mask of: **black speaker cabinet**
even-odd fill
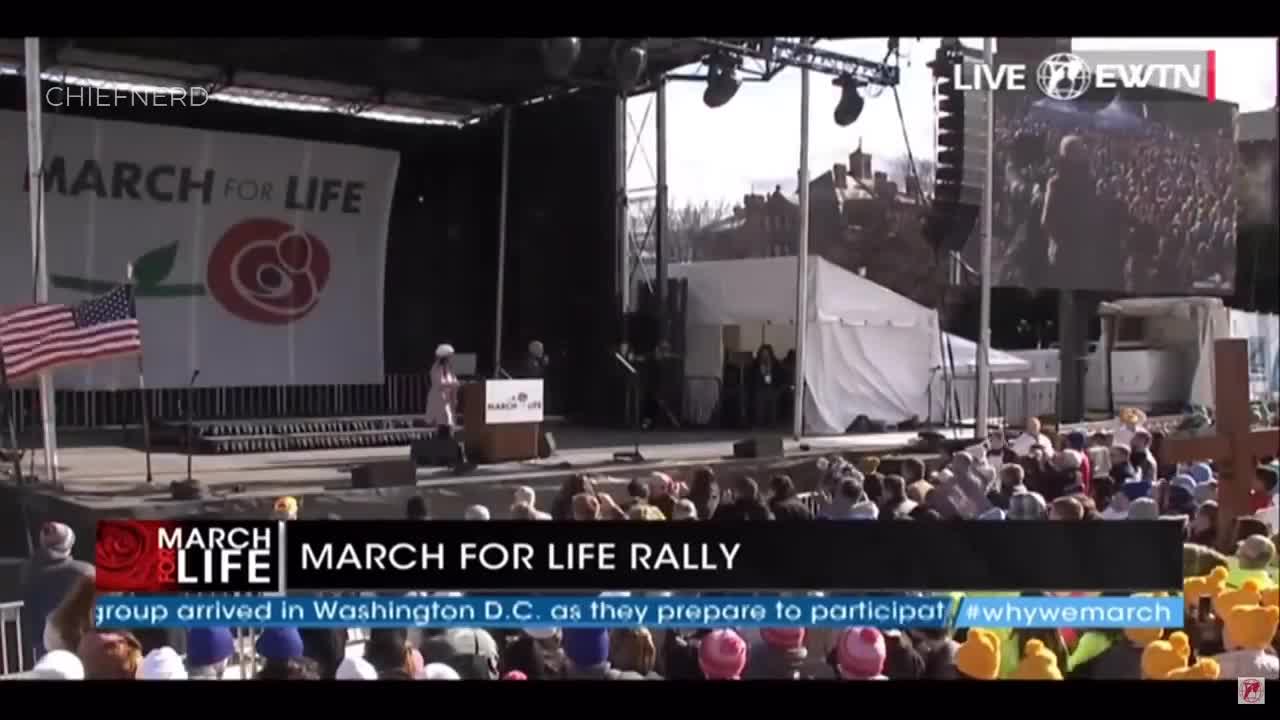
[[[461,457],[460,447],[456,439],[445,437],[429,437],[413,441],[410,450],[410,458],[415,465],[431,467],[450,466],[456,463]]]
[[[397,487],[406,487],[416,485],[416,468],[413,462],[406,460],[398,460],[369,463],[356,466],[352,472],[352,488],[357,489],[363,489]]]
[[[776,457],[783,457],[783,439],[779,436],[770,436],[766,437],[750,438],[735,443],[733,447],[734,457],[742,459]]]

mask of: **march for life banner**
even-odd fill
[[[386,239],[400,156],[392,151],[273,137],[44,114],[45,210],[51,302],[77,303],[124,282],[127,264],[133,263],[147,383],[151,387],[184,387],[198,368],[201,386],[229,386],[381,383],[383,379],[383,293]],[[0,191],[0,307],[30,303],[33,290],[25,114],[0,111],[0,168],[6,168]],[[55,382],[59,389],[124,389],[137,387],[136,360],[129,359],[58,371]]]

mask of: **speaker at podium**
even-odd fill
[[[544,415],[544,382],[540,379],[494,379],[469,383],[463,386],[461,398],[465,444],[468,456],[473,462],[492,463],[531,460],[539,457]]]

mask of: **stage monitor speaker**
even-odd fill
[[[556,453],[556,443],[553,433],[544,431],[540,435],[538,449],[538,458],[543,459],[549,458]]]
[[[413,441],[410,448],[410,457],[414,465],[432,467],[451,466],[457,462],[461,456],[460,447],[456,439],[444,437],[429,437]]]
[[[352,488],[357,489],[364,489],[398,487],[410,487],[416,485],[416,469],[413,462],[406,460],[398,460],[369,463],[357,466],[352,470]]]
[[[783,446],[783,439],[779,436],[762,437],[745,439],[735,443],[733,447],[733,453],[735,458],[745,459],[754,458],[783,457],[784,453]]]

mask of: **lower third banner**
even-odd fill
[[[1182,626],[1182,598],[1139,597],[1125,598],[957,598],[946,596],[673,597],[607,596],[563,597],[246,597],[100,596],[94,620],[100,628],[197,627],[385,627],[484,627],[495,628],[562,627],[734,628],[794,626],[817,627],[871,626],[886,629],[935,628],[952,626],[1137,628]]]

